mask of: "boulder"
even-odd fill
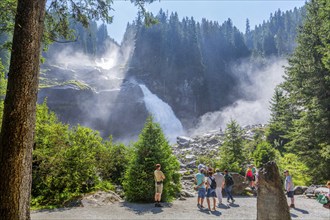
[[[180,193],[180,197],[193,197],[196,196],[192,193],[188,191],[184,190],[183,189]]]
[[[189,146],[189,144],[192,140],[191,138],[182,136],[178,136],[180,137],[177,137],[177,144],[181,147],[185,147]]]
[[[231,173],[232,176],[234,181],[234,185],[232,191],[233,195],[240,195],[244,193],[245,189],[248,185],[245,181],[244,183],[244,176],[241,175],[237,173]]]
[[[316,188],[314,192],[316,195],[319,194],[327,194],[329,191],[330,190],[326,187],[319,187],[317,188]]]
[[[305,188],[301,186],[296,186],[294,189],[294,195],[300,195],[304,194],[304,193],[307,188],[305,186]]]
[[[306,195],[308,197],[315,197],[315,190],[319,187],[316,185],[312,185],[310,186],[305,190],[304,195]]]
[[[257,192],[258,192],[257,201],[257,220],[272,219],[290,220],[291,217],[286,197],[283,190],[283,186],[279,172],[278,168],[275,162],[267,162],[259,171],[259,175],[258,180],[259,186]]]

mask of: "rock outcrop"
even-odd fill
[[[283,189],[283,185],[281,179],[277,166],[275,162],[269,162],[263,166],[259,171],[259,175],[258,179],[259,185],[258,189],[257,206],[257,220],[273,219],[275,220],[279,219],[284,220],[290,220],[291,216],[287,202]]]

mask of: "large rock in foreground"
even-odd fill
[[[259,177],[258,182],[259,182],[257,202],[257,220],[273,219],[275,220],[279,219],[283,220],[287,220],[291,219],[289,208],[287,202],[283,189],[281,178],[279,173],[278,168],[275,162],[269,162],[259,170]]]

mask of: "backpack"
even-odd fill
[[[234,182],[232,176],[228,175],[226,179],[226,182],[225,182],[227,186],[235,185],[234,184]]]
[[[247,172],[247,176],[249,177],[253,177],[253,174],[252,169],[249,169]]]
[[[209,177],[211,180],[210,188],[213,189],[215,189],[217,184],[216,183],[214,176],[213,178]]]

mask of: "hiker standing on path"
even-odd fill
[[[253,190],[255,189],[254,184],[254,177],[252,169],[254,167],[251,165],[249,165],[245,175],[245,182],[248,180],[250,188]]]
[[[206,192],[205,183],[205,177],[204,173],[205,171],[202,167],[197,174],[195,176],[195,180],[196,186],[195,188],[198,192],[197,202],[197,206],[200,208],[204,208],[203,204]]]
[[[234,185],[234,182],[232,177],[228,172],[228,170],[226,170],[224,171],[225,175],[224,177],[225,181],[225,191],[227,195],[227,202],[229,202],[231,198],[233,204],[235,201],[231,193],[233,185]]]
[[[289,207],[291,208],[295,208],[294,201],[294,185],[292,179],[292,177],[290,175],[288,170],[285,170],[284,173],[285,177],[286,175],[285,182],[285,189],[287,193],[287,197],[291,199],[291,203]]]
[[[216,169],[216,174],[215,172],[214,176],[216,183],[216,194],[218,199],[219,207],[222,203],[222,189],[224,186],[224,177],[221,173],[219,169]]]
[[[154,171],[155,183],[155,207],[162,207],[161,203],[160,205],[162,190],[163,192],[163,180],[165,179],[165,175],[163,173],[160,169],[161,169],[161,165],[160,164],[156,164],[156,170]]]
[[[216,209],[216,198],[217,196],[215,190],[217,186],[215,179],[215,177],[213,175],[213,171],[211,170],[207,173],[209,174],[207,180],[207,187],[206,185],[207,193],[206,195],[208,207],[209,211],[211,211],[210,204],[210,197],[214,198],[213,199],[213,207],[212,211],[215,211]]]

